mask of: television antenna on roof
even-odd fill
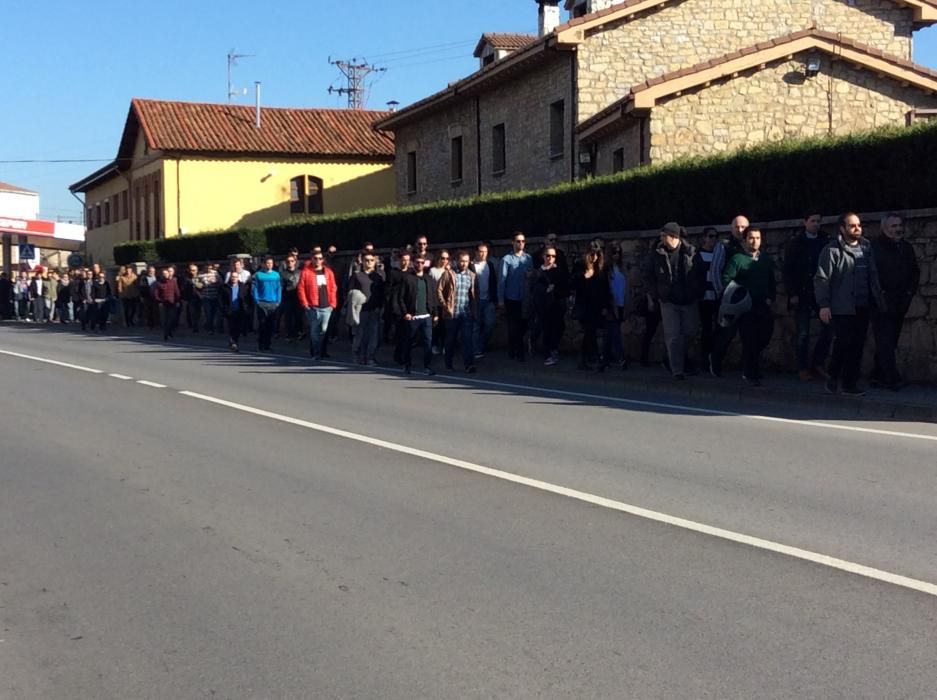
[[[227,101],[230,105],[233,97],[247,94],[247,88],[238,89],[233,85],[232,78],[232,68],[237,65],[238,59],[255,56],[255,54],[241,54],[235,53],[235,49],[232,48],[227,55]]]

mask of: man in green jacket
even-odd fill
[[[739,318],[739,329],[743,350],[743,379],[751,386],[761,386],[760,355],[769,344],[773,334],[774,318],[772,309],[776,296],[775,263],[771,257],[761,251],[763,234],[757,229],[750,228],[746,231],[742,252],[735,253],[729,260],[723,273],[723,282],[726,286],[733,281],[747,289],[752,301],[752,309]]]

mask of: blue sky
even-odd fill
[[[67,190],[69,184],[90,173],[114,157],[131,97],[223,102],[226,98],[226,55],[230,49],[255,56],[242,59],[234,71],[234,83],[251,91],[238,102],[253,104],[253,81],[262,81],[263,104],[274,106],[341,106],[344,98],[328,94],[329,85],[342,86],[340,76],[327,59],[361,57],[388,68],[372,86],[368,106],[380,109],[393,98],[406,105],[473,71],[477,65],[471,51],[483,31],[536,31],[537,7],[531,0],[412,0],[405,2],[358,0],[266,3],[242,0],[165,0],[143,3],[124,0],[19,2],[4,0],[6,68],[1,78],[5,105],[0,112],[0,161],[21,160],[93,159],[86,163],[0,163],[0,180],[39,191],[43,218],[80,217],[80,206]],[[937,68],[937,30],[936,26],[915,34],[915,60]]]

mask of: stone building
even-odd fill
[[[464,197],[483,193],[539,187],[693,155],[714,154],[783,138],[838,134],[932,117],[937,109],[937,71],[912,63],[913,31],[937,22],[936,0],[567,0],[568,22],[561,23],[559,0],[539,0],[539,35],[485,34],[474,52],[480,61],[479,71],[377,122],[375,127],[396,133],[396,201],[403,204]]]

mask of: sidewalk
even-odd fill
[[[433,368],[442,376],[479,383],[489,382],[583,394],[614,396],[679,403],[696,401],[717,402],[729,411],[742,409],[745,403],[769,403],[773,409],[812,413],[811,418],[863,419],[937,422],[937,385],[913,384],[895,392],[869,387],[865,396],[858,398],[827,394],[821,381],[803,382],[791,375],[768,373],[761,388],[751,388],[743,383],[740,371],[727,369],[721,379],[704,374],[676,382],[662,367],[642,367],[634,363],[625,371],[615,367],[601,373],[577,370],[577,357],[566,354],[556,366],[546,368],[538,357],[523,363],[509,360],[504,352],[498,350],[477,361],[478,374],[467,375],[459,369],[452,371],[445,370],[442,356],[434,357]],[[215,348],[220,352],[229,352],[226,338],[223,334],[191,333],[180,327],[174,340],[165,344],[171,348],[173,344]],[[309,359],[307,339],[289,344],[285,339],[274,339],[272,355],[298,360]],[[108,327],[108,335],[131,338],[162,344],[160,332],[138,328],[130,331],[116,324]],[[344,337],[329,346],[330,362],[356,366],[348,339]],[[4,321],[3,325],[83,335],[78,326],[53,324],[42,326]],[[400,371],[392,360],[392,348],[383,345],[378,353],[379,371]],[[257,335],[253,334],[241,339],[241,349],[245,354],[256,353]],[[462,367],[457,356],[456,367]]]

